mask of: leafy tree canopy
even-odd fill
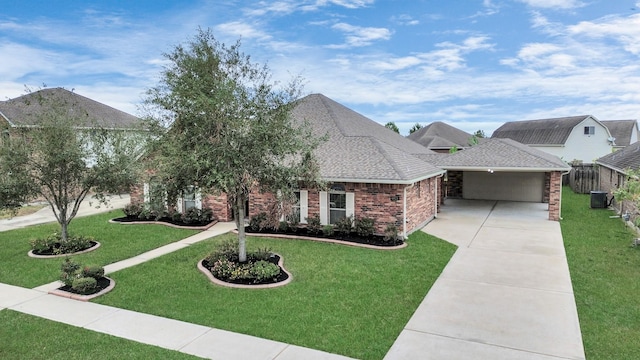
[[[409,133],[410,134],[411,134],[419,130],[423,127],[421,124],[417,123],[410,128]]]
[[[395,123],[393,122],[387,122],[385,125],[385,127],[397,133],[399,133],[399,129]]]

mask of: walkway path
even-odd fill
[[[423,231],[456,244],[459,248],[387,354],[385,360],[406,359],[581,359],[585,358],[575,302],[559,223],[547,220],[547,204],[482,201],[462,201],[448,200],[438,218],[426,226]]]

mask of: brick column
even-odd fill
[[[561,192],[562,180],[562,173],[558,171],[550,172],[549,191],[549,212],[549,220],[558,221],[560,220]]]

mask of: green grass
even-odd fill
[[[589,208],[589,195],[574,194],[569,188],[563,188],[563,197],[561,226],[576,300],[583,339],[587,359],[640,359],[640,248],[631,247],[632,239],[637,236],[627,228],[619,218],[614,219],[608,218],[615,214],[608,210]]]
[[[71,256],[84,265],[105,265],[135,256],[139,254],[197,233],[193,230],[176,229],[160,225],[125,225],[108,223],[109,219],[123,216],[122,210],[115,210],[107,213],[74,219],[70,225],[70,233],[79,235],[92,236],[101,243],[101,247],[94,251],[84,254]],[[63,258],[41,259],[31,258],[26,255],[30,249],[29,241],[35,238],[44,237],[59,230],[59,225],[55,223],[50,223],[0,233],[0,282],[30,288],[42,285],[58,279]]]
[[[455,246],[418,231],[411,236],[406,249],[390,251],[375,250],[309,241],[248,238],[249,248],[268,246],[283,256],[285,266],[294,276],[293,282],[287,286],[271,289],[232,289],[213,285],[203,274],[196,270],[196,264],[213,248],[213,244],[229,235],[224,235],[189,247],[134,267],[111,274],[118,284],[113,291],[95,300],[100,303],[293,344],[362,359],[382,359],[455,251]]]
[[[13,359],[59,359],[63,360],[76,359],[200,359],[193,356],[178,352],[136,342],[36,317],[9,310],[1,310],[0,316],[0,358],[8,360]]]

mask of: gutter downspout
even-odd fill
[[[570,170],[567,171],[561,174],[561,184],[560,189],[559,208],[559,220],[563,220],[562,215],[562,189],[563,191],[562,180],[563,176],[568,174],[572,171]]]

